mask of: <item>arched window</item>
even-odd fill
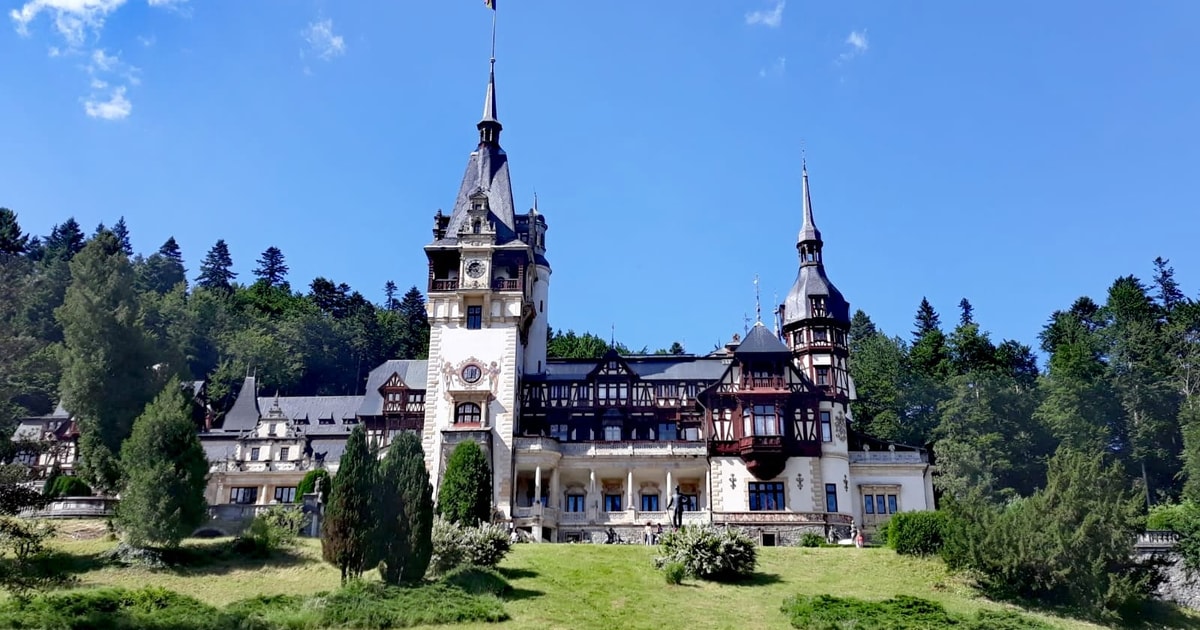
[[[478,404],[469,402],[457,405],[455,412],[455,424],[481,424],[481,409]]]

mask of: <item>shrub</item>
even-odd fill
[[[0,517],[0,573],[0,585],[16,599],[23,600],[33,591],[63,585],[69,581],[69,577],[52,560],[52,555],[45,542],[53,536],[54,528],[44,522],[30,521],[8,517]]]
[[[117,510],[117,520],[132,545],[159,544],[174,547],[206,518],[204,493],[209,465],[197,435],[189,410],[190,403],[183,394],[179,381],[173,378],[133,425],[132,433],[121,449],[121,470],[126,481]]]
[[[1200,520],[1200,506],[1188,499],[1178,504],[1160,504],[1151,508],[1148,514],[1146,528],[1150,530],[1166,530],[1183,533],[1190,529],[1192,523]]]
[[[342,628],[388,628],[474,622],[498,622],[509,618],[500,599],[488,595],[472,595],[457,587],[442,583],[413,588],[397,588],[378,583],[367,583],[356,580],[326,597],[319,627]]]
[[[801,537],[799,544],[801,547],[814,548],[823,546],[825,544],[825,540],[821,535],[814,532],[806,532]]]
[[[508,533],[500,525],[484,524],[472,527],[453,523],[438,516],[433,523],[432,540],[433,553],[430,568],[434,574],[445,574],[457,567],[465,566],[495,567],[511,549]]]
[[[437,505],[437,514],[454,523],[463,523],[469,525],[490,522],[491,518],[492,476],[485,454],[475,441],[466,441],[457,445],[449,458],[439,491]]]
[[[844,598],[827,595],[793,597],[785,600],[782,609],[793,627],[805,629],[846,630],[861,628],[886,628],[890,630],[913,630],[944,627],[967,628],[973,630],[1049,630],[1049,625],[1009,612],[979,611],[972,619],[951,614],[939,603],[907,596],[900,596],[877,602],[870,602],[854,598]]]
[[[684,564],[677,561],[672,561],[664,564],[663,569],[665,579],[668,585],[680,585],[686,576],[687,570]]]
[[[0,607],[0,626],[21,628],[126,629],[218,630],[238,626],[216,609],[193,598],[164,589],[151,587],[138,590],[111,588],[42,595],[28,602],[8,603]]]
[[[323,468],[309,470],[298,484],[294,502],[297,503],[303,503],[303,497],[307,494],[315,493],[318,480],[320,481],[321,491],[321,499],[324,504],[328,502],[331,485],[331,478],[327,470]]]
[[[889,520],[887,536],[887,545],[898,553],[906,555],[933,555],[939,553],[942,549],[947,521],[945,513],[930,511],[921,511],[917,512],[903,512],[892,516]]]
[[[53,483],[48,483],[44,491],[44,495],[49,499],[54,499],[62,497],[74,497],[91,496],[93,493],[92,489],[82,480],[74,476],[61,475],[54,478]]]
[[[292,546],[307,522],[307,517],[300,509],[292,509],[276,505],[268,508],[254,518],[248,528],[234,543],[234,550],[241,554],[253,557],[268,557],[280,549]]]
[[[443,583],[457,587],[468,593],[475,595],[487,595],[502,596],[512,590],[511,586],[497,570],[491,568],[475,566],[461,566],[447,573],[442,579]]]
[[[757,564],[756,546],[753,540],[739,530],[732,528],[717,528],[710,525],[688,525],[678,530],[664,534],[660,543],[661,556],[655,558],[655,565],[661,569],[673,561],[684,565],[686,574],[697,578],[718,581],[729,581],[743,578],[753,574]]]
[[[1138,518],[1140,506],[1117,465],[1106,465],[1101,456],[1062,450],[1050,462],[1046,487],[1028,498],[1018,499],[1001,508],[977,502],[952,505],[942,555],[951,568],[970,570],[983,590],[993,597],[1036,599],[1052,605],[1070,607],[1090,615],[1106,619],[1135,612],[1155,585],[1154,568],[1138,561],[1132,545],[1141,525]]]

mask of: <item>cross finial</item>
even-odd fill
[[[610,348],[615,348],[615,323],[612,323],[610,333]]]

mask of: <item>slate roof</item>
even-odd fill
[[[356,412],[361,416],[375,416],[382,415],[384,402],[379,390],[394,374],[398,374],[404,382],[410,389],[423,390],[427,388],[428,360],[389,360],[372,370],[368,376],[365,393],[360,406]]]
[[[363,401],[363,396],[280,396],[277,403],[285,416],[293,421],[306,419],[309,424],[296,426],[297,432],[309,435],[348,435],[355,424],[345,424],[343,420],[356,419],[356,413]],[[257,402],[260,408],[268,408],[276,402],[276,397],[259,397]],[[320,424],[321,419],[333,420],[333,424]]]
[[[663,355],[650,357],[620,357],[638,377],[646,380],[655,381],[718,380],[727,368],[726,359],[704,357]],[[546,366],[545,381],[583,381],[596,367],[600,359],[587,360],[549,360]],[[527,379],[534,380],[529,375]]]
[[[252,376],[248,376],[244,379],[242,387],[233,406],[225,416],[221,429],[230,432],[239,432],[253,429],[257,424],[261,414],[258,403],[256,379]]]
[[[826,317],[849,324],[849,303],[827,277],[822,262],[806,262],[802,260],[796,281],[791,288],[784,303],[783,321],[785,325],[814,317],[811,301],[811,296],[825,296]],[[818,250],[822,243],[820,233],[815,224],[810,196],[807,171],[805,165],[802,178],[803,224],[798,236],[798,244],[808,243],[814,244]]]
[[[201,443],[208,462],[221,462],[229,460],[233,457],[236,449],[236,443],[232,435],[226,436],[216,437],[210,434],[201,436]]]
[[[735,355],[766,355],[775,354],[790,355],[790,349],[773,333],[763,324],[759,321],[734,351]]]

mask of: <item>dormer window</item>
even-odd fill
[[[810,296],[810,306],[813,317],[825,317],[825,308],[826,296]]]
[[[475,219],[472,223],[472,232],[475,234],[481,234],[481,219]]]

